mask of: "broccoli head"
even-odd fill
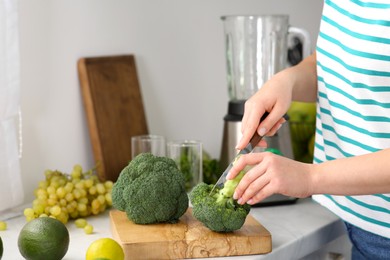
[[[201,222],[212,231],[221,232],[231,232],[240,229],[244,224],[251,207],[249,204],[240,205],[233,198],[234,191],[245,172],[243,171],[232,180],[226,181],[223,188],[221,189],[217,187],[212,191],[214,185],[204,183],[200,183],[191,190],[189,196],[193,209],[192,213],[195,218]]]
[[[112,197],[113,207],[119,210],[126,212],[128,219],[137,224],[146,224],[166,222],[171,223],[176,223],[181,216],[186,212],[189,203],[187,194],[185,188],[185,182],[182,174],[173,160],[169,158],[155,156],[149,153],[144,153],[135,157],[121,172],[112,189]]]

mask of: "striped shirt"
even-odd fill
[[[324,5],[319,35],[316,48],[318,81],[316,141],[315,148],[314,163],[319,163],[345,157],[367,154],[390,147],[390,0],[324,0]],[[390,194],[377,194],[373,195],[349,196],[314,195],[313,199],[329,209],[346,221],[365,230],[384,237],[390,238]]]

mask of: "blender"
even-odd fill
[[[300,28],[289,26],[289,15],[230,15],[221,17],[224,27],[226,59],[228,94],[229,94],[228,111],[224,118],[223,137],[220,158],[220,165],[222,169],[226,168],[235,157],[237,152],[235,146],[241,138],[241,123],[244,112],[244,107],[245,101],[258,91],[266,81],[276,73],[287,67],[288,41],[291,39],[299,39],[302,44],[302,57],[308,56],[310,52],[310,41],[308,33],[304,30]],[[289,125],[285,122],[275,135],[270,137],[264,137],[268,144],[267,148],[284,156],[293,159],[293,155]],[[283,203],[295,201],[295,198],[291,198],[280,195],[272,195],[268,200],[261,203],[261,205]],[[253,152],[259,152],[264,151],[260,148],[256,148]]]

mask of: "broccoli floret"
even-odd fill
[[[193,207],[192,213],[195,218],[201,222],[212,231],[221,232],[231,232],[240,229],[244,224],[251,207],[249,204],[240,205],[232,197],[234,193],[235,189],[245,173],[243,170],[235,179],[226,181],[223,188],[219,189],[217,186],[212,192],[213,184],[200,183],[190,192],[189,197]]]
[[[166,222],[169,223],[176,223],[182,215],[186,212],[189,203],[187,194],[185,188],[185,182],[182,174],[173,160],[169,158],[155,156],[149,153],[144,153],[135,157],[121,172],[112,189],[112,197],[113,207],[119,210],[126,212],[128,219],[137,224],[146,224]]]

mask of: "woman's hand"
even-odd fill
[[[292,100],[307,102],[314,102],[316,99],[317,88],[316,65],[316,56],[314,52],[313,54],[305,59],[297,65],[283,70],[276,74],[262,86],[256,94],[246,101],[245,106],[244,114],[242,122],[242,137],[235,148],[242,150],[249,142],[256,130],[261,136],[267,135],[272,137],[285,121],[283,117],[289,108]],[[270,113],[265,120],[260,123],[260,119],[266,111]]]
[[[291,81],[287,73],[284,71],[276,75],[264,84],[258,92],[246,101],[245,106],[245,112],[242,121],[242,137],[236,147],[237,149],[241,150],[246,146],[256,130],[261,136],[267,135],[270,136],[274,135],[284,122],[286,121],[283,116],[287,111],[291,103],[292,89]],[[270,114],[260,123],[260,119],[266,111]]]
[[[248,203],[249,204],[255,204],[276,193],[297,198],[303,198],[312,195],[312,183],[310,171],[314,164],[307,164],[299,162],[268,152],[244,154],[236,161],[227,178],[232,179],[243,169],[248,165],[253,166],[244,176],[235,190],[234,199],[237,199],[240,204]]]

